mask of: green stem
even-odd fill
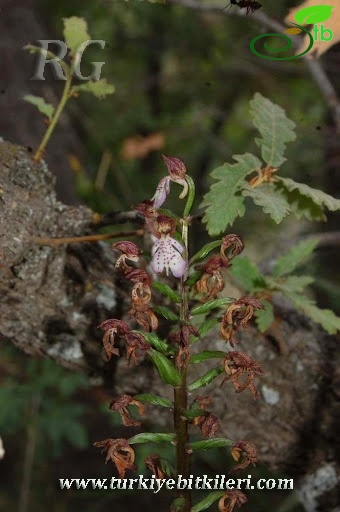
[[[40,161],[43,155],[46,146],[53,132],[55,127],[58,122],[64,108],[70,96],[71,87],[72,79],[72,73],[67,74],[67,78],[62,96],[57,108],[54,113],[53,117],[49,125],[39,146],[34,155],[33,159],[36,161]]]
[[[188,392],[187,385],[187,363],[184,363],[180,371],[181,377],[181,385],[174,390],[174,427],[177,441],[176,450],[176,473],[186,479],[190,478],[190,455],[187,450],[188,440],[188,423],[182,412],[187,409]],[[193,204],[195,193],[195,188],[193,180],[190,176],[186,176],[187,182],[189,186],[189,190],[186,204],[183,215],[182,224],[182,237],[185,249],[184,255],[187,261],[189,260],[188,251],[188,218]],[[188,322],[189,316],[188,296],[189,290],[185,283],[187,278],[187,273],[181,278],[180,287],[180,294],[181,298],[180,311],[180,316],[181,324]],[[180,512],[190,512],[191,508],[191,491],[187,489],[178,490],[178,497],[183,499],[183,506]]]

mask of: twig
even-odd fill
[[[327,75],[319,61],[312,59],[308,55],[301,57],[304,60],[309,71],[320,91],[324,97],[334,121],[337,132],[340,133],[340,100],[333,85]],[[239,9],[233,12],[228,12],[219,6],[213,5],[202,4],[195,0],[168,0],[168,4],[176,4],[203,12],[218,12],[224,15],[229,15],[244,16],[244,12]],[[280,23],[274,20],[262,12],[256,11],[247,15],[247,17],[257,21],[266,27],[274,30],[279,33],[284,33],[286,27]]]
[[[57,246],[63,244],[75,243],[84,242],[94,242],[103,240],[107,240],[113,238],[118,238],[134,236],[141,236],[145,234],[143,229],[133,231],[125,232],[109,233],[93,235],[89,235],[77,237],[46,238],[42,237],[32,237],[32,242],[42,245]]]

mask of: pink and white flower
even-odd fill
[[[185,249],[182,244],[168,234],[162,234],[160,238],[156,240],[152,248],[152,259],[149,267],[156,273],[161,273],[165,270],[168,276],[170,270],[174,277],[178,278],[183,276],[187,268],[187,262],[183,259],[182,255]]]

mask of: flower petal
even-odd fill
[[[152,199],[153,201],[153,207],[157,209],[158,208],[165,202],[167,196],[170,192],[170,183],[171,179],[170,176],[165,176],[167,177],[162,178],[159,183],[157,187],[156,192]]]

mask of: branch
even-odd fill
[[[337,132],[340,133],[340,100],[333,85],[327,75],[320,62],[307,55],[301,57],[304,61],[310,73],[323,96],[327,104],[334,121]],[[174,4],[204,12],[208,12],[217,13],[228,16],[233,15],[245,17],[245,11],[240,9],[229,12],[218,6],[203,4],[195,0],[168,0],[168,4]],[[246,16],[253,19],[269,29],[273,29],[278,33],[284,33],[287,27],[267,16],[264,12],[256,11]],[[293,45],[296,49],[298,44]]]

